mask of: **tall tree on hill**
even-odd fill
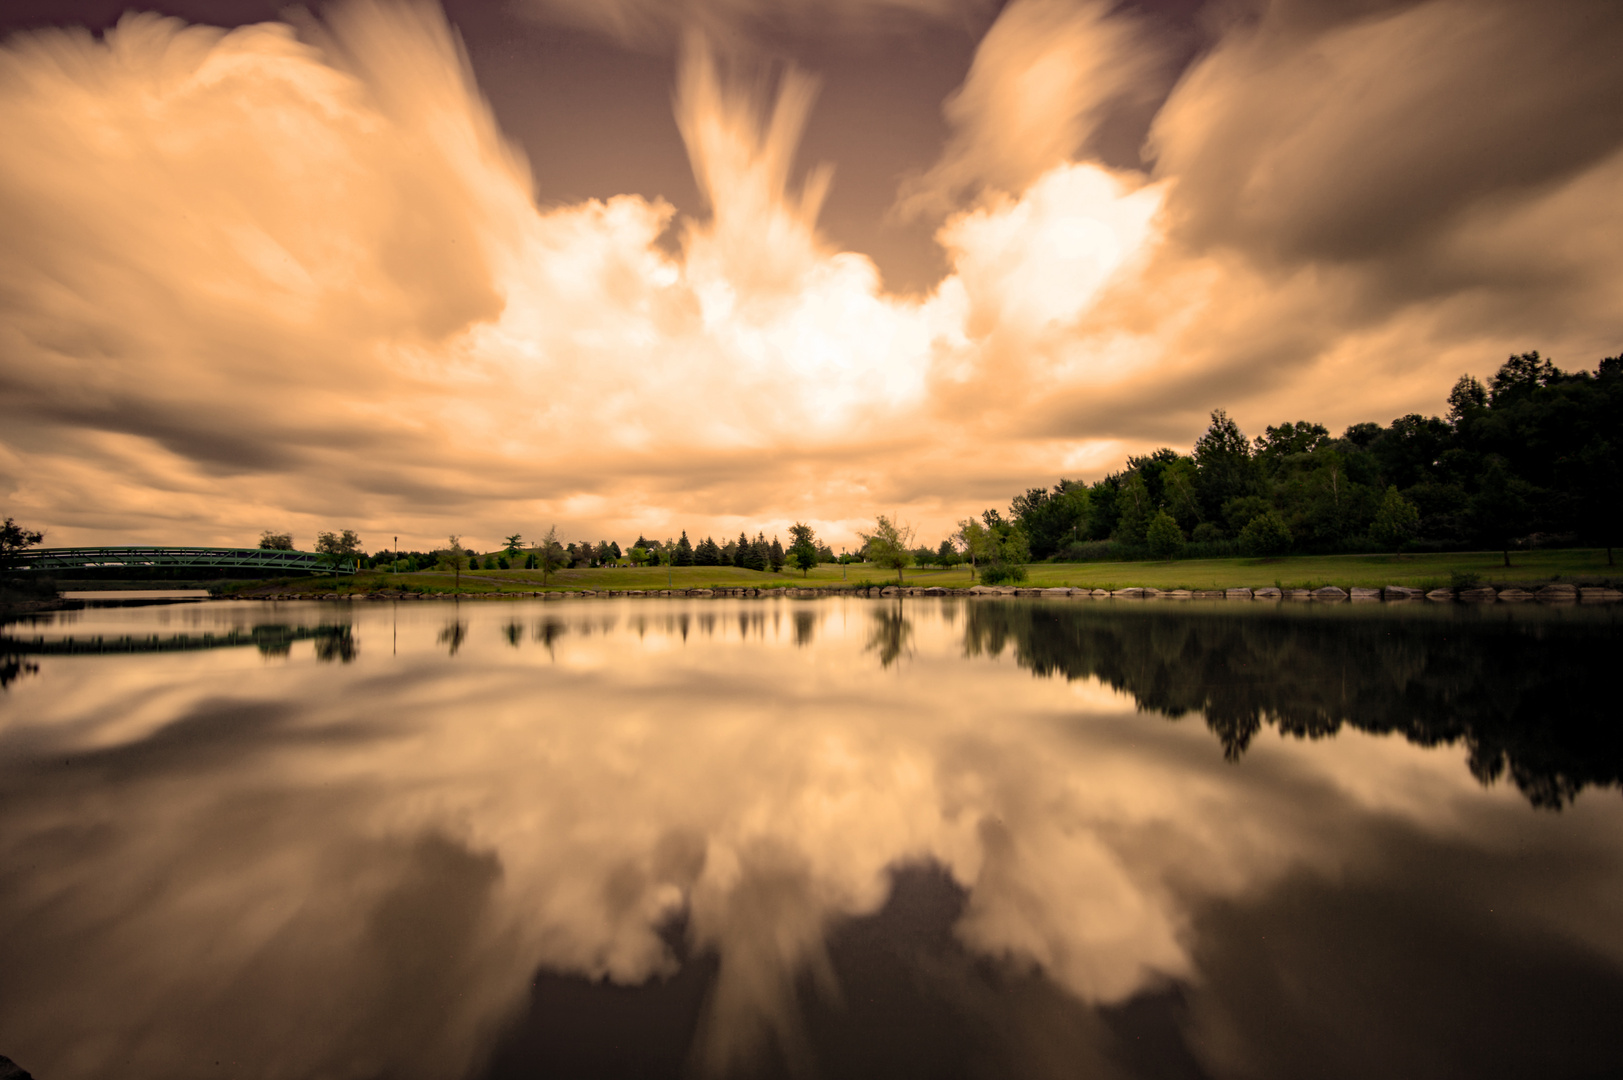
[[[452,569],[454,573],[454,591],[460,592],[460,573],[468,564],[468,552],[462,547],[459,536],[452,535],[448,537],[448,547],[439,554],[438,562],[442,567]]]
[[[791,544],[788,553],[788,564],[803,571],[803,578],[807,576],[811,568],[815,568],[819,560],[817,539],[813,530],[807,523],[797,521],[790,526]]]
[[[551,572],[561,566],[566,554],[558,540],[558,531],[555,525],[552,525],[537,545],[536,556],[543,573],[543,587],[547,584]]]
[[[1196,484],[1203,514],[1209,519],[1219,519],[1225,504],[1231,499],[1258,493],[1257,476],[1250,443],[1233,420],[1220,408],[1212,412],[1208,429],[1194,444],[1193,458],[1197,472]]]

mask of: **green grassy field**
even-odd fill
[[[1607,565],[1604,549],[1568,549],[1512,554],[1512,566],[1506,569],[1498,552],[1398,555],[1297,556],[1268,559],[1237,558],[1157,562],[1037,564],[1028,567],[1027,587],[1063,586],[1113,589],[1133,586],[1200,589],[1277,585],[1284,588],[1314,588],[1325,585],[1373,587],[1400,585],[1427,588],[1454,584],[1471,575],[1484,584],[1537,584],[1554,580],[1585,584],[1616,584],[1623,580],[1623,572]],[[727,567],[623,567],[558,571],[549,575],[545,587],[554,590],[648,589],[735,586],[770,588],[895,583],[895,575],[863,563],[844,567],[823,565],[804,577],[793,570],[777,574]],[[352,578],[302,579],[289,584],[245,584],[236,594],[343,591],[410,587],[413,591],[448,592],[454,590],[454,575],[446,570],[403,574],[367,573]],[[460,590],[471,593],[530,592],[544,588],[541,571],[463,571]],[[973,584],[966,566],[947,570],[916,568],[905,571],[905,584],[962,588]]]

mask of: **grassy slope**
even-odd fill
[[[1607,565],[1604,550],[1576,549],[1512,554],[1512,568],[1504,569],[1498,552],[1407,555],[1295,556],[1276,559],[1220,559],[1155,562],[1036,564],[1029,567],[1028,586],[1207,588],[1276,585],[1293,588],[1327,585],[1377,587],[1389,584],[1428,587],[1450,584],[1452,573],[1476,574],[1484,583],[1535,583],[1557,579],[1575,582],[1617,582],[1623,574]],[[774,574],[728,567],[616,568],[557,571],[549,576],[548,589],[647,589],[728,586],[772,587],[893,583],[895,576],[868,565],[846,567],[821,566],[804,578],[797,572]],[[239,592],[306,592],[406,585],[425,591],[452,591],[453,574],[442,571],[395,575],[366,573],[354,579],[312,579],[261,588],[247,586]],[[541,571],[465,571],[461,577],[462,592],[535,591],[543,588]],[[963,587],[973,584],[965,567],[947,571],[917,568],[906,571],[906,584]]]

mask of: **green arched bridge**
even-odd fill
[[[23,569],[59,572],[65,571],[170,568],[252,569],[288,573],[331,573],[348,572],[353,569],[353,557],[345,557],[342,565],[335,565],[334,557],[325,554],[254,548],[145,546],[37,548],[13,556]]]

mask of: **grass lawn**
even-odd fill
[[[1063,586],[1113,589],[1134,586],[1201,589],[1275,585],[1285,588],[1314,588],[1325,585],[1373,587],[1400,585],[1426,588],[1456,584],[1455,575],[1473,575],[1486,584],[1535,584],[1556,580],[1577,583],[1618,583],[1623,574],[1607,564],[1604,549],[1565,549],[1512,554],[1510,568],[1503,567],[1500,552],[1398,555],[1295,556],[1272,559],[1229,558],[1159,562],[1041,563],[1028,566],[1027,587]],[[549,575],[546,588],[553,590],[651,589],[732,586],[767,588],[895,583],[895,574],[864,563],[845,567],[823,565],[803,577],[797,570],[776,574],[729,567],[625,567],[556,571]],[[410,586],[414,591],[447,592],[454,590],[454,575],[444,570],[404,574],[365,573],[354,578],[303,579],[286,585],[244,586],[238,594],[366,590]],[[543,589],[540,570],[463,571],[460,590],[471,593],[530,592]],[[966,566],[952,569],[912,568],[904,572],[907,585],[963,587],[973,584]]]

